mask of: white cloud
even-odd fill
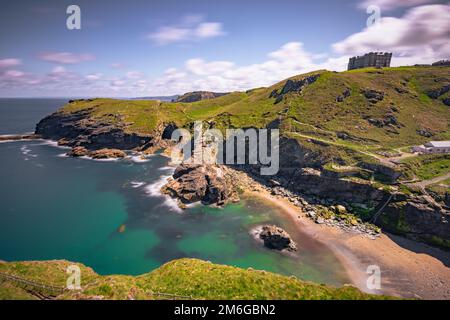
[[[324,55],[316,55],[308,52],[303,48],[303,44],[299,42],[291,42],[284,45],[277,50],[268,54],[266,61],[249,65],[240,66],[230,61],[206,61],[200,58],[187,60],[182,69],[171,68],[166,71],[163,76],[155,80],[150,87],[152,94],[177,94],[197,90],[226,91],[243,90],[263,86],[268,86],[289,77],[303,73],[324,68],[330,68],[333,70],[344,70],[348,62],[348,57],[334,58],[330,58],[320,63],[316,62],[319,58],[323,60]]]
[[[144,77],[145,76],[143,72],[139,71],[131,71],[126,73],[126,77],[129,79],[140,79]]]
[[[449,44],[450,34],[450,5],[427,5],[413,8],[406,12],[404,16],[400,18],[390,17],[384,17],[376,24],[350,36],[342,41],[334,44],[333,47],[337,53],[354,55],[374,51],[387,51],[394,52],[393,65],[401,65],[419,63],[429,63],[433,61],[450,57],[450,48]]]
[[[61,64],[77,64],[82,62],[95,60],[95,56],[91,54],[78,54],[67,52],[43,52],[38,55],[38,58],[44,61]]]
[[[424,4],[431,3],[435,2],[437,0],[364,0],[359,5],[359,7],[365,9],[372,5],[378,6],[382,10],[390,10],[395,9],[401,7],[411,7]]]
[[[102,74],[100,73],[92,73],[94,74],[90,74],[85,77],[88,80],[93,81],[100,80],[102,78]]]
[[[224,35],[222,24],[220,23],[204,22],[206,23],[200,23],[197,27],[194,32],[194,35],[199,39],[205,39],[219,36]]]
[[[61,74],[66,72],[67,71],[65,67],[61,66],[57,66],[53,68],[51,72],[53,74]]]
[[[21,71],[15,70],[9,70],[5,72],[4,75],[9,78],[19,78],[25,75],[25,73]]]
[[[21,61],[18,59],[10,58],[6,58],[8,59],[0,59],[0,68],[5,68],[14,67],[20,65],[21,65]]]
[[[147,39],[152,41],[158,45],[166,45],[174,43],[182,43],[199,41],[224,35],[223,25],[218,22],[203,22],[201,16],[185,16],[180,25],[163,26],[151,33],[147,35]]]

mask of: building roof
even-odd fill
[[[450,141],[430,141],[430,142],[426,144],[432,147],[441,148],[450,148]]]

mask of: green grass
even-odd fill
[[[447,107],[442,102],[442,97],[438,99],[430,99],[425,93],[450,83],[449,68],[431,67],[401,67],[397,68],[374,69],[370,68],[338,73],[322,70],[289,78],[295,81],[313,74],[319,74],[317,81],[304,88],[301,93],[293,92],[284,95],[280,103],[275,103],[275,98],[268,98],[273,90],[281,91],[285,84],[286,79],[267,88],[259,88],[245,92],[234,92],[217,98],[190,103],[178,103],[142,100],[131,100],[95,99],[91,101],[77,102],[64,106],[61,112],[68,113],[83,110],[88,111],[90,120],[121,125],[128,132],[149,135],[159,134],[163,127],[169,123],[174,123],[180,127],[190,127],[195,120],[207,121],[210,125],[223,131],[228,128],[246,128],[251,127],[262,128],[276,120],[280,121],[281,135],[295,139],[325,162],[335,160],[348,165],[354,165],[361,161],[377,161],[369,155],[379,151],[387,151],[425,143],[431,140],[450,140],[450,114]],[[379,128],[369,123],[368,119],[383,119],[388,115],[394,115],[398,122],[398,126],[386,126]],[[364,97],[363,91],[369,89],[384,92],[384,99],[374,104]],[[331,147],[318,146],[307,142],[309,138],[320,139],[333,143]],[[340,102],[335,101],[346,89],[350,89],[350,96]],[[418,134],[421,129],[432,133],[434,137],[428,138]],[[351,136],[350,140],[339,139],[337,134],[343,132]]]
[[[390,297],[366,294],[351,286],[345,286],[338,288],[302,281],[292,277],[283,276],[264,271],[248,270],[228,266],[218,265],[195,259],[181,259],[170,262],[151,272],[137,277],[127,276],[99,276],[91,269],[81,265],[82,291],[76,292],[68,291],[57,298],[62,299],[87,299],[100,296],[106,299],[157,299],[162,297],[152,294],[158,292],[191,297],[195,299],[287,299],[291,300],[320,299],[386,299]],[[49,284],[64,286],[67,275],[65,270],[71,263],[67,261],[49,261],[47,262],[24,262],[0,263],[0,272],[16,275],[32,280],[39,281]],[[34,297],[22,289],[20,285],[7,281],[0,284],[0,299],[33,299]]]
[[[450,155],[422,155],[422,156],[411,158],[404,159],[402,163],[408,168],[409,174],[413,173],[417,177],[422,180],[426,180],[435,178],[450,172]]]

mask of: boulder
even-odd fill
[[[71,151],[70,151],[66,154],[71,157],[79,157],[86,156],[90,153],[89,152],[86,148],[81,146],[79,146],[72,148]]]
[[[175,198],[178,198],[181,203],[186,204],[202,201],[201,202],[208,205],[211,204],[224,205],[231,197],[233,192],[226,178],[224,177],[222,169],[218,166],[210,165],[201,165],[181,164],[175,171],[171,180],[166,185],[162,187],[162,192],[170,195]]]
[[[102,149],[94,151],[93,151],[89,154],[93,159],[97,159],[122,158],[126,157],[126,153],[124,151],[116,149]]]
[[[335,208],[335,212],[338,214],[344,214],[348,211],[347,210],[344,206],[340,205],[337,205]]]
[[[427,93],[428,96],[433,99],[436,99],[448,92],[450,91],[450,84],[444,86],[433,90],[429,90]]]
[[[376,103],[383,100],[384,98],[384,94],[385,93],[374,90],[368,89],[363,91],[364,96],[368,99],[370,103]]]
[[[263,241],[265,246],[268,248],[278,250],[297,251],[296,245],[293,241],[290,236],[286,231],[279,227],[271,225],[262,226],[259,236]]]

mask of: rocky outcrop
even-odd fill
[[[316,74],[304,78],[299,80],[293,80],[291,79],[287,80],[285,84],[281,90],[273,90],[270,95],[269,98],[275,98],[275,104],[276,104],[282,101],[283,97],[287,94],[292,92],[299,93],[307,86],[315,82],[320,76],[320,74]]]
[[[433,99],[436,99],[448,92],[450,91],[450,84],[444,86],[433,90],[429,90],[427,93],[428,96]]]
[[[267,226],[262,226],[260,230],[258,230],[258,234],[259,238],[263,240],[265,246],[270,249],[279,250],[285,250],[293,252],[293,251],[297,251],[297,247],[295,243],[287,232],[281,228],[273,225],[265,225]]]
[[[337,102],[342,102],[351,95],[351,90],[348,88],[346,88],[342,94],[343,95],[339,95],[336,99]]]
[[[428,138],[432,137],[433,135],[434,137],[434,134],[431,129],[423,128],[421,129],[420,129],[416,131],[418,135]]]
[[[443,99],[443,102],[446,106],[450,106],[450,97],[448,98]]]
[[[78,157],[87,156],[89,155],[89,151],[84,147],[79,146],[77,147],[72,148],[72,150],[67,153],[67,156],[74,157]]]
[[[84,147],[80,146],[76,146],[78,147],[71,148],[73,149],[67,153],[68,156],[73,157],[81,157],[86,156],[90,157],[94,159],[115,159],[122,158],[126,157],[126,153],[120,150],[116,149],[103,149],[92,151],[90,151]]]
[[[83,146],[90,150],[95,150],[105,148],[114,148],[124,150],[143,149],[151,145],[155,137],[147,136],[141,136],[135,133],[127,133],[125,124],[120,121],[109,121],[92,118],[90,109],[70,113],[57,112],[45,118],[38,123],[36,127],[36,133],[46,139],[57,140],[64,139],[67,146]]]
[[[203,165],[181,164],[175,171],[172,177],[166,185],[162,187],[162,192],[178,199],[183,204],[188,204],[197,202],[201,202],[206,205],[215,204],[220,206],[225,204],[234,197],[234,191],[220,166],[212,165]]]
[[[445,248],[450,249],[450,211],[431,204],[423,197],[409,197],[402,201],[395,201],[388,205],[377,222],[385,230],[417,240],[427,242]]]
[[[176,99],[176,102],[181,102],[190,103],[199,101],[204,100],[212,99],[228,94],[226,93],[220,93],[204,91],[196,91],[194,92],[190,92],[185,94],[181,96]]]
[[[387,127],[387,126],[400,128],[402,126],[399,122],[397,118],[394,114],[389,112],[381,119],[373,118],[369,118],[367,121],[371,124],[375,126],[380,128]]]
[[[90,152],[90,157],[94,158],[92,159],[97,159],[122,158],[126,157],[127,154],[124,151],[116,149],[102,149],[98,150]]]
[[[362,92],[366,99],[368,99],[369,102],[374,104],[378,102],[383,100],[385,94],[382,92],[370,89],[366,89],[368,90],[363,90],[363,92]]]
[[[0,141],[11,141],[28,140],[34,140],[43,138],[39,135],[35,134],[25,134],[23,135],[0,135]]]

